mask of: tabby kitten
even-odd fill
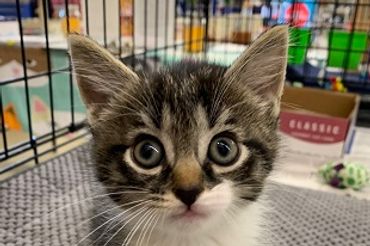
[[[184,246],[197,245],[246,246],[257,245],[261,214],[261,196],[265,180],[273,168],[279,144],[277,133],[278,117],[287,61],[288,31],[287,26],[277,26],[262,34],[228,69],[193,61],[182,62],[149,74],[138,74],[134,72],[89,38],[72,34],[69,39],[71,58],[82,98],[88,109],[88,118],[93,136],[92,153],[97,177],[103,186],[105,194],[95,206],[90,233],[84,237],[90,239],[89,245],[109,245]]]

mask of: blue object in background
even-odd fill
[[[281,4],[279,14],[278,23],[291,23],[295,26],[300,27],[310,27],[312,22],[314,18],[316,5],[314,1],[310,0],[295,0],[293,5],[293,0],[284,0]],[[276,0],[272,1],[275,2],[279,2]]]
[[[10,0],[8,1],[1,1],[0,4],[0,17],[5,17],[8,19],[13,19],[17,18],[17,14],[16,3],[15,1]],[[30,18],[34,17],[34,12],[35,2],[34,0],[30,0],[28,1],[20,1],[20,10],[22,18]]]

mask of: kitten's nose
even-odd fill
[[[203,190],[201,187],[195,187],[186,189],[180,188],[178,188],[174,190],[174,193],[176,197],[189,207],[194,203],[199,195]]]

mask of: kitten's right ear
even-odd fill
[[[71,56],[72,64],[76,77],[81,96],[88,110],[89,116],[89,121],[94,120],[112,96],[112,94],[123,89],[123,84],[139,82],[139,78],[136,74],[97,43],[91,39],[85,36],[76,34],[71,34],[68,39],[69,47],[69,51]]]

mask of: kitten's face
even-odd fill
[[[273,167],[273,162],[277,153],[278,140],[276,132],[278,124],[278,111],[285,66],[287,34],[286,28],[276,28],[263,36],[227,71],[218,67],[192,62],[185,62],[159,72],[144,76],[138,76],[116,61],[91,41],[77,36],[71,40],[72,57],[79,81],[81,92],[90,112],[91,129],[94,136],[94,154],[98,178],[106,186],[112,200],[132,212],[131,218],[146,216],[147,220],[161,220],[166,230],[184,233],[200,232],[237,214],[241,210],[257,199],[261,192],[265,179]],[[94,66],[89,72],[87,62],[92,59],[99,59],[101,66]],[[260,57],[268,47],[271,59]],[[83,45],[87,46],[89,50],[82,52]],[[90,51],[92,57],[86,57]],[[258,71],[263,67],[264,71]]]

